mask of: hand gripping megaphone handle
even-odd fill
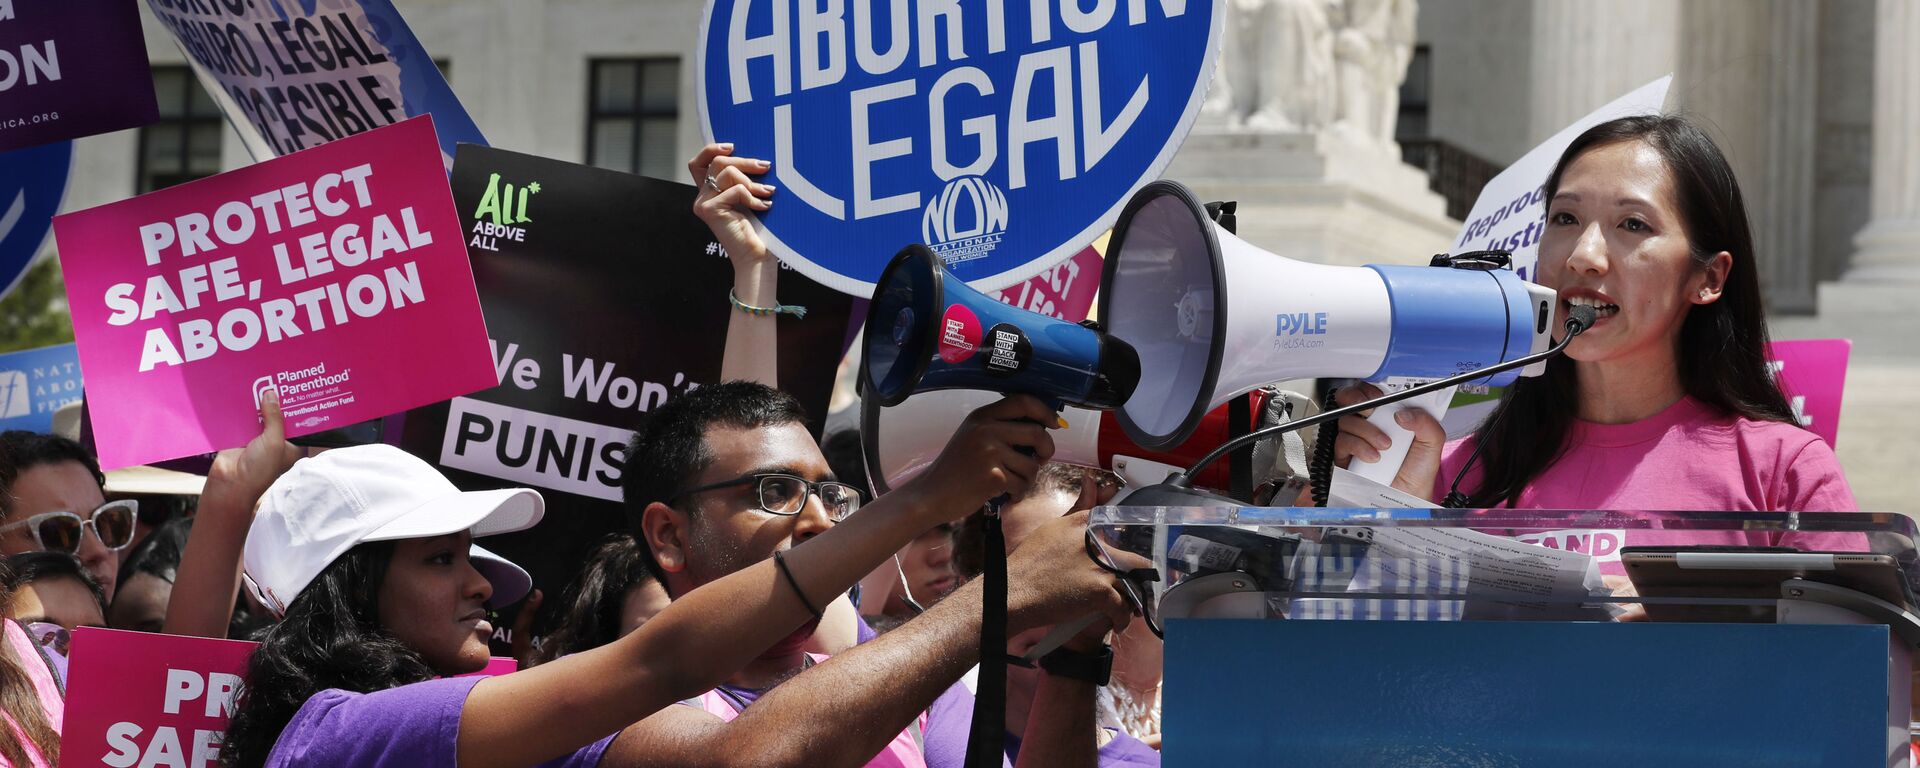
[[[1409,409],[1424,409],[1436,419],[1444,418],[1455,390],[1447,388],[1377,407],[1366,420],[1384,432],[1391,442],[1388,448],[1380,451],[1380,458],[1377,462],[1354,461],[1348,469],[1363,477],[1382,484],[1390,484],[1399,472],[1414,438],[1414,433],[1398,424],[1395,417],[1399,412]],[[1428,379],[1408,379],[1393,377],[1377,384],[1386,395],[1427,383]]]

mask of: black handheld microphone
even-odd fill
[[[1572,305],[1566,325],[1569,338],[1591,328],[1597,319],[1597,311],[1594,307],[1586,305]]]

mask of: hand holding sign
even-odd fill
[[[262,394],[260,409],[263,427],[262,433],[242,448],[222,450],[216,457],[209,472],[207,485],[201,497],[201,511],[220,511],[229,509],[236,514],[243,514],[250,521],[255,504],[273,482],[305,454],[304,450],[286,441],[284,418],[276,389],[267,389]]]
[[[770,210],[774,186],[755,182],[751,177],[766,173],[772,167],[766,160],[732,157],[733,144],[708,144],[688,164],[690,176],[698,191],[694,207],[695,214],[710,227],[738,272],[770,262],[772,256],[755,230],[755,222],[751,212]]]

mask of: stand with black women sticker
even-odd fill
[[[990,329],[984,342],[988,352],[985,367],[988,372],[1000,376],[1011,376],[1025,370],[1033,357],[1031,344],[1022,330],[1013,324],[1000,323]]]

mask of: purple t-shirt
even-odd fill
[[[1103,768],[1156,768],[1162,764],[1160,753],[1156,750],[1128,734],[1113,728],[1106,728],[1113,733],[1113,738],[1097,750],[1097,765]],[[1016,759],[1023,741],[1008,733],[1006,744],[1008,755]]]
[[[429,681],[367,694],[328,689],[309,698],[282,732],[266,762],[268,768],[287,766],[402,766],[410,768],[455,768],[457,739],[463,705],[473,686],[485,677],[459,677]],[[610,735],[569,755],[540,765],[547,768],[589,768],[596,766],[615,735]]]

